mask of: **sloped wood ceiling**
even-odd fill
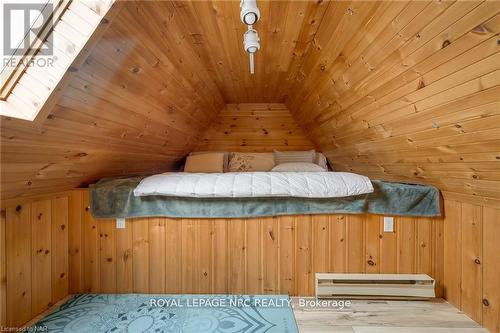
[[[381,179],[434,184],[442,190],[496,198],[500,197],[500,2],[416,1],[412,2],[344,2],[330,3],[312,43],[303,56],[302,64],[291,87],[287,104],[313,140],[326,154],[335,168],[367,175],[374,179]]]
[[[175,12],[175,5],[170,2],[122,2],[119,14],[114,17],[102,38],[94,47],[90,55],[81,67],[71,69],[77,71],[66,88],[61,93],[56,105],[45,120],[34,123],[2,117],[1,132],[1,158],[2,198],[56,191],[72,188],[105,176],[140,173],[151,173],[172,169],[176,161],[189,152],[224,105],[224,101],[204,62],[200,59],[198,45],[184,35],[184,23]]]
[[[212,125],[206,132],[196,150],[212,150],[251,152],[267,152],[275,150],[302,150],[315,149],[314,145],[305,134],[302,129],[297,123],[286,106],[281,103],[245,103],[243,104],[227,104]]]
[[[175,162],[197,146],[225,103],[284,103],[316,146],[324,150],[337,170],[351,170],[375,178],[435,184],[444,190],[500,198],[500,134],[498,122],[500,101],[499,54],[500,2],[496,1],[365,1],[258,1],[263,19],[255,27],[259,32],[262,48],[256,56],[256,75],[248,74],[248,57],[242,49],[242,35],[245,28],[239,19],[239,1],[125,1],[119,14],[111,21],[105,34],[73,78],[46,119],[35,124],[2,118],[2,197],[59,191],[105,176],[134,173],[151,173],[172,168]]]

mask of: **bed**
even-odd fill
[[[352,173],[328,171],[325,156],[311,150],[302,152],[250,153],[252,154],[218,152],[196,153],[189,156],[183,172],[168,172],[145,177],[141,176],[103,179],[90,186],[90,206],[92,215],[97,218],[169,217],[174,218],[245,218],[290,215],[315,214],[376,214],[423,217],[434,217],[441,216],[440,199],[439,191],[433,186],[389,182],[377,180],[371,180],[365,176]]]

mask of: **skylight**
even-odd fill
[[[1,33],[2,37],[1,50],[2,57],[0,81],[0,115],[18,118],[33,121],[40,111],[92,34],[115,0],[94,0],[90,1],[72,0],[28,0],[24,1],[7,0],[2,2],[0,14],[3,24]]]

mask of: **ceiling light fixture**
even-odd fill
[[[247,25],[252,25],[254,24],[259,20],[260,16],[260,12],[257,6],[256,0],[241,0],[240,5],[241,9],[240,16],[241,22]]]
[[[260,49],[260,40],[257,32],[253,27],[254,24],[257,23],[260,18],[260,12],[257,6],[256,0],[241,0],[240,5],[241,9],[240,16],[241,22],[247,25],[247,30],[243,36],[243,42],[244,50],[249,53],[250,61],[250,73],[254,75],[254,53]]]

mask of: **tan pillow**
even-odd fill
[[[276,165],[286,163],[304,162],[305,163],[314,163],[316,155],[315,150],[303,151],[285,151],[283,152],[274,150],[274,154],[275,160]]]
[[[196,152],[192,152],[188,155],[199,155],[208,154],[219,153],[223,153],[224,155],[223,172],[228,172],[229,156],[229,152],[219,151],[198,151]]]
[[[191,155],[188,156],[186,162],[184,169],[184,172],[201,173],[221,173],[225,170],[223,169],[224,163],[224,153],[218,152],[220,153],[211,153]]]
[[[327,160],[324,154],[316,152],[315,159],[314,163],[315,163],[323,168],[328,170]]]
[[[229,168],[229,172],[260,172],[269,171],[275,166],[273,153],[236,153],[230,153]]]
[[[272,170],[274,172],[325,172],[328,171],[317,164],[313,163],[297,162],[293,162],[295,163],[285,163],[276,165]]]

